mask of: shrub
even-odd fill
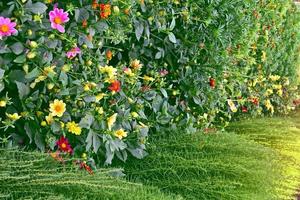
[[[296,91],[294,74],[298,63],[299,32],[299,13],[291,2],[282,0],[262,1],[227,0],[221,1],[188,1],[166,0],[158,2],[153,0],[100,2],[101,1],[67,1],[61,2],[49,0],[43,2],[28,0],[19,1],[12,0],[0,2],[0,23],[1,28],[0,55],[1,126],[5,133],[1,136],[6,145],[24,145],[28,147],[37,147],[41,150],[59,148],[67,153],[81,154],[87,152],[92,161],[110,164],[115,155],[125,162],[128,152],[138,158],[143,158],[146,154],[146,147],[149,128],[157,132],[171,128],[186,128],[188,132],[194,132],[198,129],[227,125],[230,119],[238,114],[245,113],[257,114],[279,112],[287,112],[293,108],[288,106]],[[57,146],[59,138],[66,142]]]

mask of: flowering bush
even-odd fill
[[[144,158],[149,129],[159,132],[165,128],[169,129],[186,128],[188,132],[193,132],[198,128],[208,128],[212,126],[228,124],[234,113],[270,113],[289,110],[288,104],[292,98],[290,92],[294,82],[294,75],[298,60],[299,38],[296,31],[299,26],[298,13],[290,2],[275,0],[267,2],[221,1],[186,2],[166,0],[156,4],[153,0],[121,1],[63,1],[47,0],[43,2],[28,0],[13,0],[6,2],[0,2],[0,90],[1,127],[4,131],[1,137],[5,145],[23,145],[27,147],[37,147],[43,151],[47,149],[58,150],[67,154],[88,155],[91,161],[104,162],[110,164],[115,155],[125,162],[128,152],[138,158]]]

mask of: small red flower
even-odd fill
[[[74,163],[78,165],[79,165],[80,170],[81,169],[85,169],[88,173],[92,175],[94,173],[90,166],[86,164],[87,163],[83,161],[79,161],[79,160]]]
[[[164,70],[159,71],[160,75],[163,77],[169,74],[169,73],[166,69],[162,69]]]
[[[109,4],[100,4],[100,16],[103,20],[104,19],[108,18],[111,14],[111,5]]]
[[[151,90],[150,86],[144,85],[146,86],[142,86],[141,89],[142,92],[146,92],[150,90]]]
[[[73,150],[70,144],[69,143],[68,139],[63,136],[59,137],[61,138],[56,142],[56,144],[59,148],[61,151],[70,153],[71,155],[73,152]]]
[[[258,106],[259,105],[259,101],[258,98],[254,97],[252,98],[250,98],[250,100],[254,105]]]
[[[85,18],[82,22],[82,27],[85,28],[86,28],[88,24],[86,19]]]
[[[216,83],[215,79],[211,78],[210,77],[209,82],[210,87],[214,89],[216,84]]]
[[[242,106],[242,108],[241,108],[243,113],[244,113],[248,112],[248,108],[246,106]]]
[[[113,81],[108,89],[115,92],[120,92],[121,88],[121,84],[120,81],[116,80],[114,81]]]

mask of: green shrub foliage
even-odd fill
[[[46,0],[44,2],[31,0],[0,1],[0,85],[1,137],[6,146],[19,145],[42,150],[58,148],[62,151],[79,155],[85,153],[97,162],[110,164],[115,156],[125,162],[129,153],[140,159],[147,155],[146,148],[149,129],[159,132],[166,128],[185,128],[190,132],[215,126],[226,126],[231,119],[248,113],[253,115],[272,114],[276,112],[286,113],[293,108],[290,103],[297,93],[296,80],[299,50],[299,12],[292,2],[284,0],[213,0],[162,0],[101,1],[93,0],[66,1]]]

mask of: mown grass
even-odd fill
[[[268,147],[276,152],[277,160],[280,164],[281,168],[281,174],[284,180],[280,184],[277,188],[279,193],[281,194],[280,199],[290,199],[300,188],[300,113],[299,111],[289,116],[277,117],[272,118],[252,119],[250,120],[232,123],[228,130],[233,131],[249,140],[254,141],[258,143]]]
[[[249,141],[232,133],[217,133],[212,135],[205,135],[201,134],[191,135],[173,134],[163,138],[157,138],[154,146],[150,150],[150,155],[146,159],[139,162],[130,161],[126,163],[125,170],[129,179],[137,181],[147,185],[154,185],[158,187],[163,191],[180,195],[187,199],[207,199],[211,200],[218,199],[244,199],[269,200],[274,199],[278,199],[278,194],[276,190],[276,185],[281,178],[279,168],[276,162],[276,154],[268,148],[254,142]]]
[[[93,175],[88,175],[85,171],[81,171],[72,165],[60,165],[46,154],[21,152],[0,149],[0,199],[116,199],[163,200],[167,199],[248,200],[281,200],[294,198],[300,185],[300,114],[296,112],[293,116],[245,120],[232,123],[226,132],[222,132],[206,134],[201,133],[190,135],[172,132],[164,135],[158,134],[152,138],[148,157],[143,160],[129,159],[125,165],[118,163],[114,167],[124,167],[128,180],[111,177],[116,168],[100,169]]]
[[[156,137],[152,143],[156,144],[150,148],[150,156],[140,162],[128,162],[125,167],[125,171],[128,175],[128,179],[137,181],[147,185],[154,185],[158,187],[163,191],[170,192],[181,195],[187,199],[241,199],[270,200],[293,199],[300,185],[300,120],[300,114],[296,114],[288,118],[284,117],[255,119],[233,123],[227,131],[232,133],[218,133],[207,135],[200,133],[193,135],[176,134],[172,133],[165,137]]]
[[[14,150],[0,149],[0,199],[51,199],[55,200],[78,199],[83,200],[87,199],[112,200],[117,200],[121,199],[128,200],[139,200],[143,199],[156,200],[166,200],[181,199],[181,198],[165,194],[161,192],[156,188],[126,181],[127,180],[112,177],[110,174],[116,172],[116,169],[104,169],[96,171],[94,175],[90,175],[84,171],[79,171],[77,167],[73,167],[73,164],[62,165],[56,162],[45,154],[31,152],[31,153],[16,151]]]

